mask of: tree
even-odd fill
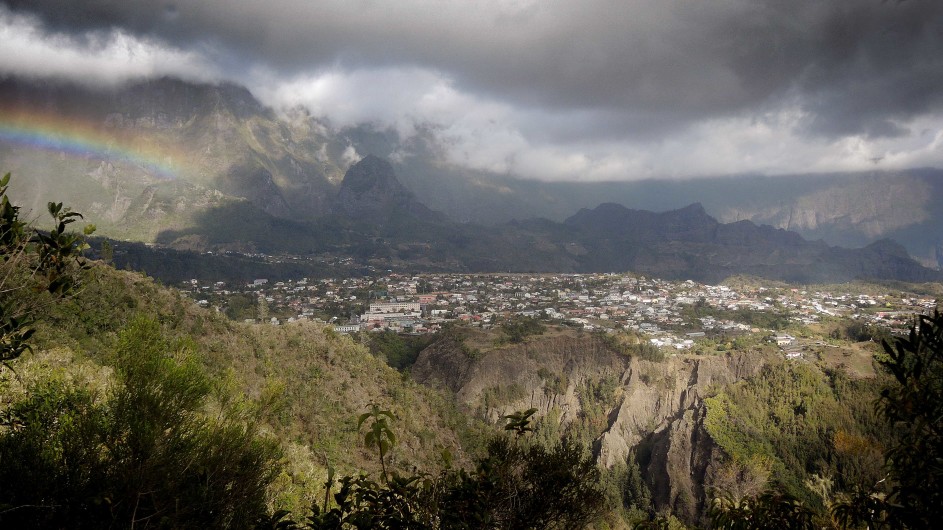
[[[264,294],[260,293],[258,297],[257,308],[257,316],[260,321],[265,322],[269,317],[269,306]]]
[[[396,438],[394,433],[390,427],[388,422],[397,419],[393,411],[381,409],[379,405],[375,403],[371,403],[369,407],[370,410],[359,417],[358,424],[358,431],[368,419],[372,420],[368,426],[368,430],[364,437],[364,443],[368,446],[376,446],[382,471],[382,477],[384,482],[388,482],[388,475],[386,467],[386,456],[389,451],[396,443]]]
[[[785,493],[767,492],[760,495],[737,500],[727,497],[716,497],[708,511],[715,528],[727,530],[811,530],[815,528],[814,513],[800,502]]]
[[[890,372],[896,384],[886,387],[881,394],[879,408],[897,435],[886,454],[892,489],[887,501],[891,507],[890,516],[910,528],[929,528],[943,520],[943,315],[937,309],[932,316],[919,315],[908,336],[882,342],[887,357],[878,361]]]
[[[943,517],[943,402],[943,315],[936,309],[932,315],[918,315],[907,336],[882,341],[885,356],[876,356],[877,362],[890,373],[893,381],[882,390],[877,406],[894,433],[885,452],[887,477],[880,482],[890,482],[890,494],[886,495],[877,488],[856,490],[833,505],[832,517],[846,527],[893,528],[933,528]]]
[[[140,527],[165,528],[247,528],[266,510],[267,488],[274,477],[279,451],[275,442],[260,435],[252,421],[237,408],[225,408],[212,420],[203,412],[212,387],[187,344],[168,342],[155,321],[138,318],[119,334],[112,379],[106,391],[95,391],[55,372],[27,385],[25,396],[0,412],[0,526],[7,528],[67,528]],[[58,203],[48,203],[48,211],[55,224],[47,232],[32,227],[20,218],[19,207],[10,203],[6,193],[10,178],[8,173],[0,182],[0,361],[11,361],[30,349],[33,323],[43,309],[76,291],[86,265],[80,254],[86,247],[84,236],[68,231],[69,225],[83,217]],[[88,235],[95,229],[90,224],[84,232]]]
[[[515,436],[495,435],[489,443],[487,454],[479,459],[474,471],[457,470],[447,467],[436,476],[425,474],[402,476],[393,471],[383,483],[371,480],[366,475],[341,477],[333,507],[313,505],[307,526],[316,529],[428,528],[489,529],[507,528],[536,529],[550,528],[569,529],[583,528],[600,516],[605,506],[605,495],[599,484],[600,473],[593,460],[575,441],[568,439],[549,449],[537,444],[527,444],[524,437],[531,430],[528,426],[533,409],[508,415],[508,428]],[[385,433],[391,431],[388,422],[394,418],[372,403],[369,411],[360,416],[360,424],[373,419],[365,444],[375,445],[381,440],[392,441]],[[284,517],[289,514],[276,514],[276,518],[265,521],[266,527],[297,528],[298,524]],[[327,487],[333,486],[330,478]]]
[[[47,209],[54,222],[52,230],[42,231],[32,227],[20,218],[20,207],[10,203],[7,192],[11,176],[8,172],[0,181],[0,271],[0,362],[7,366],[7,362],[17,358],[30,349],[29,340],[35,331],[31,326],[44,304],[67,295],[77,287],[78,281],[76,270],[86,266],[80,255],[87,246],[82,235],[69,231],[69,225],[82,218],[81,214],[63,207],[62,203],[48,203]],[[87,225],[83,235],[90,235],[94,230],[94,225]]]
[[[600,472],[591,456],[584,454],[583,448],[573,439],[565,438],[556,446],[548,448],[538,444],[525,444],[520,437],[495,436],[489,443],[487,454],[479,460],[473,473],[460,472],[441,500],[442,528],[475,528],[570,529],[583,528],[601,516],[607,499],[600,485]]]

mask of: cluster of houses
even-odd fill
[[[258,278],[244,285],[228,286],[221,282],[202,284],[193,279],[182,287],[202,305],[224,310],[235,295],[257,299],[260,309],[250,321],[277,324],[299,321],[318,321],[331,324],[340,333],[391,331],[410,333],[434,333],[449,321],[460,321],[487,329],[514,315],[536,318],[586,330],[627,330],[646,335],[656,347],[687,349],[706,336],[769,332],[734,318],[744,311],[773,313],[802,324],[811,324],[824,317],[850,317],[880,326],[905,327],[913,314],[932,310],[938,305],[936,299],[925,297],[839,293],[791,288],[756,287],[736,289],[723,285],[705,285],[690,281],[670,281],[627,274],[504,275],[460,274],[399,275],[390,272],[372,277],[311,279],[276,281]],[[788,357],[796,353],[796,338],[782,332],[771,337]]]

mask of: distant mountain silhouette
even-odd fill
[[[420,221],[441,222],[447,220],[444,215],[433,211],[417,200],[412,192],[403,186],[397,178],[394,170],[389,162],[373,155],[368,155],[347,170],[333,206],[334,213],[357,221],[371,223],[385,223],[397,216],[406,216]]]
[[[881,278],[914,281],[939,281],[943,274],[923,267],[909,256],[903,247],[891,241],[881,241],[859,250],[831,247],[820,241],[811,242],[792,232],[746,221],[724,224],[707,215],[703,207],[696,203],[680,209],[661,213],[633,210],[609,202],[591,210],[585,208],[565,221],[566,226],[577,229],[580,242],[587,252],[579,258],[581,268],[588,271],[631,270],[668,278],[689,278],[715,282],[735,274],[745,274],[796,282],[822,282],[845,281],[855,278]]]

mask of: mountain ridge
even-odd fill
[[[38,192],[59,189],[62,199],[98,226],[102,235],[162,244],[173,248],[212,251],[349,255],[363,264],[386,268],[453,271],[588,272],[633,271],[666,277],[718,281],[729,275],[748,274],[787,281],[842,281],[861,277],[921,281],[940,277],[888,247],[838,249],[823,242],[808,242],[798,234],[744,220],[722,223],[699,201],[660,213],[632,209],[610,202],[580,210],[560,222],[549,219],[490,224],[456,223],[430,206],[413,190],[424,190],[403,160],[395,165],[383,159],[384,137],[380,133],[343,136],[303,113],[280,115],[258,102],[246,89],[232,85],[199,85],[171,79],[161,79],[100,92],[48,83],[32,94],[30,84],[8,79],[0,82],[0,119],[27,125],[46,108],[57,114],[57,132],[82,140],[95,139],[94,149],[77,154],[68,152],[63,139],[42,149],[0,141],[0,162],[20,177],[12,191],[33,197],[24,203],[37,211],[44,206]],[[135,151],[149,154],[146,163],[117,155]],[[162,163],[172,172],[169,178],[158,170]],[[57,136],[46,130],[51,143]]]

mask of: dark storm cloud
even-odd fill
[[[600,121],[597,134],[634,136],[702,119],[780,103],[790,98],[813,115],[805,124],[809,132],[823,135],[900,133],[887,119],[904,119],[940,106],[943,64],[943,2],[928,0],[889,2],[874,0],[609,1],[555,2],[314,2],[307,0],[264,2],[221,0],[166,2],[146,0],[5,0],[14,11],[38,14],[49,30],[77,35],[116,28],[183,48],[200,44],[230,54],[229,69],[265,65],[284,75],[339,65],[362,68],[407,65],[435,69],[453,78],[460,89],[516,105],[553,111],[617,113],[622,116]]]
[[[905,132],[889,123],[888,119],[905,120],[940,107],[943,102],[943,14],[943,2],[907,2],[874,5],[867,9],[833,11],[823,18],[816,33],[815,48],[818,58],[806,67],[797,83],[807,108],[814,118],[809,127],[814,132],[829,135],[862,133],[870,135],[899,135]]]
[[[0,0],[0,74],[65,77],[88,83],[107,83],[158,75],[178,75],[190,79],[228,79],[246,84],[261,100],[276,107],[302,105],[337,128],[366,123],[396,129],[405,139],[420,129],[433,130],[447,161],[476,168],[540,178],[612,179],[752,172],[785,173],[871,169],[876,159],[884,169],[943,164],[943,12],[940,0],[441,0],[271,0]]]

